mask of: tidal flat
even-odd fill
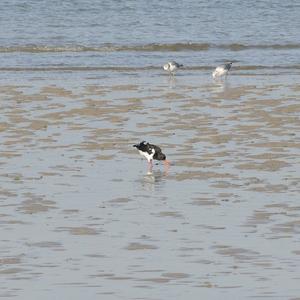
[[[231,299],[262,298],[299,299],[300,256],[299,245],[300,221],[300,133],[299,74],[270,74],[263,70],[233,71],[227,80],[214,82],[209,71],[189,70],[171,78],[160,70],[112,71],[36,71],[5,72],[0,79],[1,116],[0,129],[1,152],[0,159],[1,250],[0,257],[0,297],[15,299],[140,299]],[[161,146],[172,165],[167,169],[161,164],[154,165],[152,172],[148,172],[146,160],[142,159],[132,145],[144,139]]]

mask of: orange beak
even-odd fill
[[[171,162],[168,160],[164,160],[164,165],[166,166],[170,166]]]

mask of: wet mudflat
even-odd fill
[[[300,131],[299,74],[252,72],[239,74],[233,72],[226,82],[213,82],[209,73],[188,71],[173,78],[165,75],[160,71],[137,70],[136,72],[23,72],[2,74],[0,85],[1,112],[0,133],[1,150],[0,157],[0,222],[1,226],[0,253],[0,297],[16,299],[199,299],[243,299],[248,298],[299,299],[300,261],[299,235],[300,231]],[[143,140],[160,145],[172,163],[168,170],[162,165],[155,165],[152,172],[148,172],[146,163],[131,145]]]

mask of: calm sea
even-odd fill
[[[41,68],[100,68],[160,68],[165,61],[171,59],[177,59],[188,68],[210,68],[216,64],[228,60],[235,62],[235,67],[247,70],[276,68],[279,70],[300,68],[299,60],[300,54],[300,4],[298,0],[250,1],[239,0],[223,1],[198,1],[194,0],[184,1],[157,0],[149,1],[117,1],[75,0],[63,1],[11,0],[2,2],[0,24],[0,70],[13,70]]]

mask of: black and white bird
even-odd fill
[[[174,61],[169,61],[171,62],[166,63],[163,67],[164,70],[169,72],[170,74],[174,74],[175,71],[184,66],[182,64],[178,64],[178,63]]]
[[[232,62],[228,62],[230,63],[227,63],[223,65],[216,67],[216,68],[212,74],[213,78],[221,77],[225,75],[226,77],[228,73],[231,68],[232,64]]]
[[[160,147],[152,144],[147,143],[149,142],[142,141],[141,143],[133,145],[133,147],[137,148],[140,154],[146,158],[150,167],[152,168],[152,164],[153,160],[157,160],[162,161],[167,165],[170,163],[168,162],[170,161],[166,160],[166,156],[162,151]]]

